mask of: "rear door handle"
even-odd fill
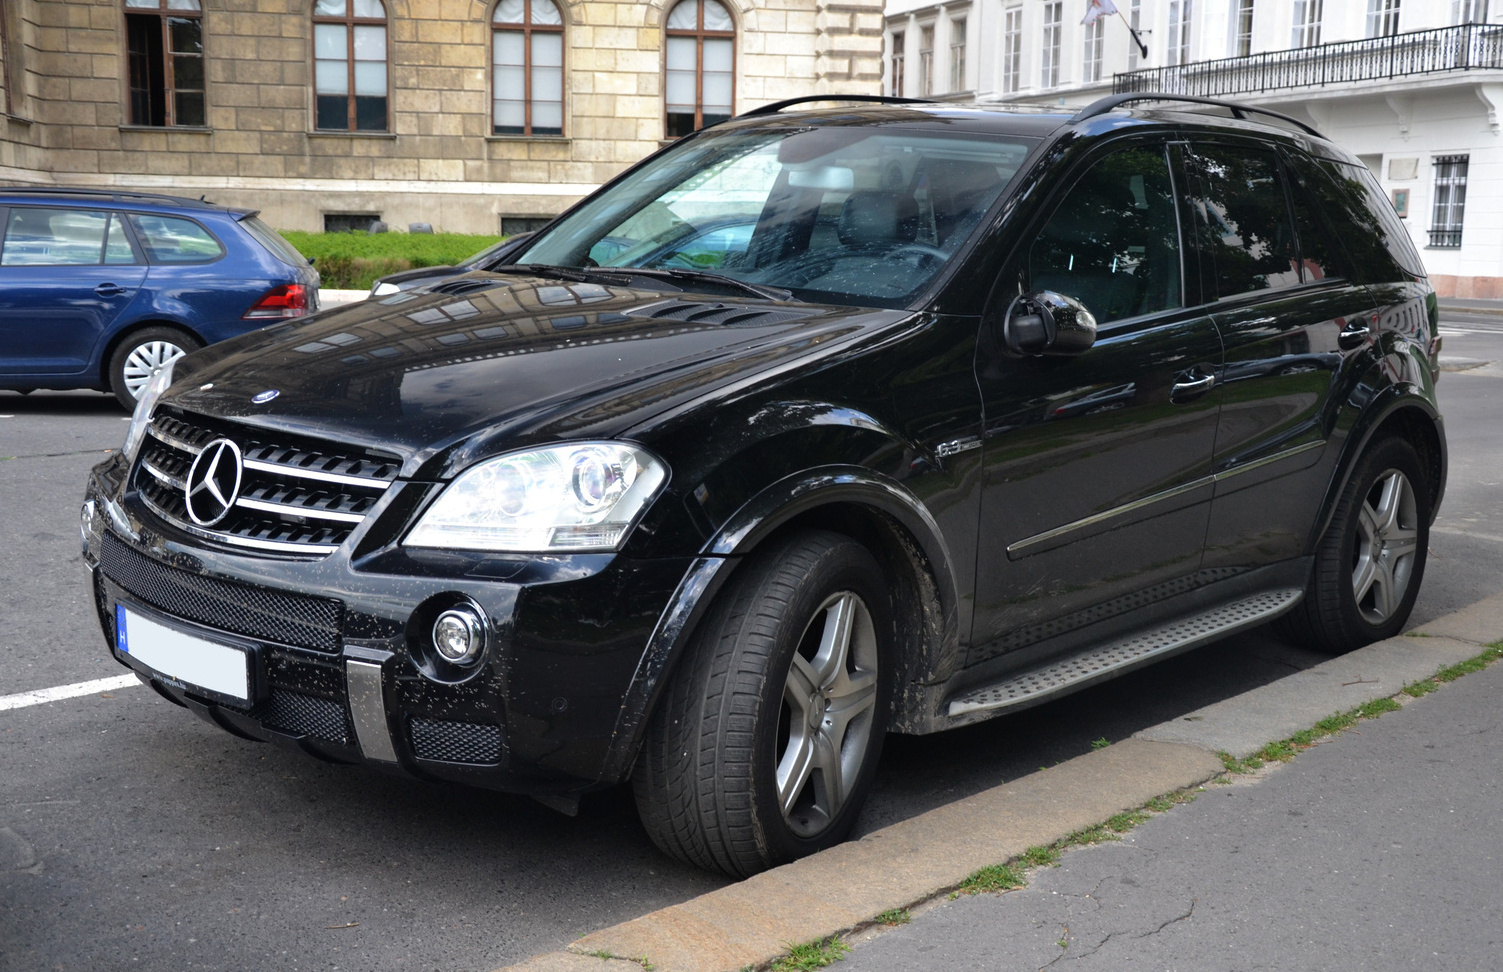
[[[96,295],[103,297],[112,297],[121,295],[125,293],[128,289],[114,283],[106,282],[99,285],[94,288]]]
[[[1187,403],[1196,399],[1211,391],[1217,381],[1214,374],[1199,376],[1197,370],[1181,374],[1171,388],[1170,398],[1171,402],[1179,404]]]
[[[1371,330],[1366,319],[1360,316],[1351,319],[1343,328],[1338,335],[1338,347],[1343,350],[1352,350],[1360,346],[1367,341],[1371,334]]]

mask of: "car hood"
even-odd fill
[[[719,297],[473,272],[430,288],[342,306],[304,321],[281,324],[212,346],[185,359],[165,400],[186,410],[295,434],[340,441],[398,455],[406,477],[444,477],[484,456],[536,442],[617,435],[655,414],[691,401],[714,390],[848,343],[866,330],[909,317],[910,312]],[[252,398],[272,390],[278,394],[259,405]]]

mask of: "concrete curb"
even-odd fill
[[[1438,311],[1443,315],[1449,313],[1494,316],[1503,316],[1503,307],[1496,304],[1492,306],[1471,306],[1452,304],[1442,300],[1438,304]]]
[[[536,956],[501,972],[607,972],[642,968],[637,962],[603,961],[599,955],[648,960],[658,972],[732,972],[772,961],[796,944],[850,931],[886,910],[911,906],[952,889],[979,867],[1011,860],[1030,847],[1048,844],[1143,804],[1158,795],[1203,783],[1223,770],[1217,750],[1244,757],[1336,713],[1399,692],[1403,686],[1477,654],[1481,646],[1503,635],[1502,593],[1423,626],[1413,633],[1380,642],[1138,733],[1134,737],[878,830],[859,839],[687,901],[584,936],[561,951]]]
[[[321,306],[327,307],[362,301],[370,296],[370,292],[366,290],[354,290],[320,289],[320,298]]]

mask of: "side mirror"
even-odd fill
[[[1081,302],[1071,297],[1050,291],[1036,291],[1017,297],[1008,307],[1003,323],[1003,336],[1006,346],[1014,353],[1036,355],[1075,355],[1093,346],[1097,329],[1096,319]]]

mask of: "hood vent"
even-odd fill
[[[502,281],[491,278],[480,278],[462,277],[442,281],[424,288],[425,292],[453,295],[461,295],[502,286],[509,286],[508,281]]]
[[[757,326],[775,325],[809,317],[809,311],[753,307],[715,302],[679,300],[675,299],[642,306],[626,311],[627,316],[663,320],[671,320],[697,324]]]

